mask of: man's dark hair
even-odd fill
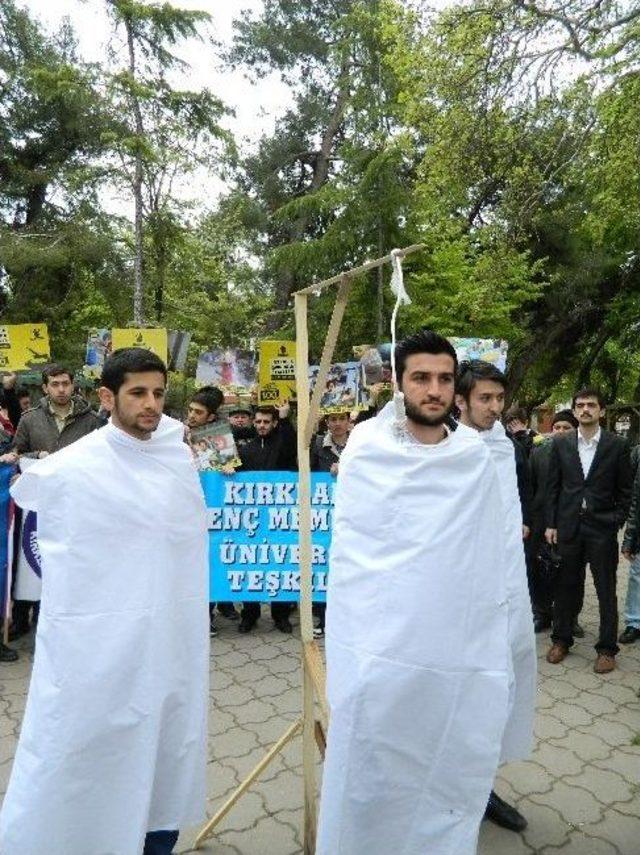
[[[210,415],[215,414],[221,405],[224,399],[223,392],[217,387],[211,386],[201,387],[191,398],[191,402],[200,404],[205,407]]]
[[[74,377],[74,372],[65,366],[58,364],[51,364],[42,370],[42,382],[46,385],[50,378],[60,376],[64,374],[68,375],[73,383]]]
[[[526,410],[522,407],[515,406],[509,409],[505,415],[504,420],[506,424],[516,420],[525,423],[528,421],[528,414]]]
[[[423,328],[419,331],[397,343],[395,351],[396,377],[399,388],[402,384],[402,378],[405,370],[408,357],[417,354],[426,353],[436,355],[444,353],[452,357],[454,374],[457,369],[457,357],[455,349],[446,338],[427,328]]]
[[[499,384],[506,389],[506,378],[503,372],[498,369],[495,365],[481,360],[471,360],[469,361],[464,361],[460,364],[456,378],[456,394],[460,395],[468,402],[472,391],[478,381],[485,380],[492,381]]]
[[[554,425],[558,422],[563,421],[570,423],[574,429],[578,427],[578,421],[574,416],[571,410],[567,409],[556,412],[552,418],[551,424]]]
[[[584,387],[574,394],[572,401],[572,409],[575,409],[576,402],[578,399],[591,398],[596,398],[600,407],[605,408],[605,400],[600,390],[594,387]]]
[[[275,421],[279,420],[279,415],[278,410],[274,407],[265,405],[263,406],[258,406],[255,411],[254,415],[257,415],[259,413],[272,416]]]
[[[157,372],[162,374],[166,383],[167,375],[167,370],[164,362],[154,352],[142,348],[130,347],[116,350],[106,360],[102,370],[101,385],[116,394],[124,383],[127,374],[150,372]]]

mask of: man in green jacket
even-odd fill
[[[74,394],[74,373],[63,366],[55,364],[47,367],[42,374],[44,396],[36,406],[26,411],[19,421],[12,450],[21,457],[43,458],[71,444],[87,434],[100,427],[104,424],[82,397]],[[14,639],[26,634],[37,618],[38,604],[36,599],[14,599],[12,614],[13,622],[10,637]]]

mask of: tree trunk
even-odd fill
[[[143,173],[142,156],[140,148],[144,133],[144,129],[141,109],[137,95],[132,91],[130,96],[135,122],[136,147],[133,184],[134,204],[134,224],[135,246],[134,270],[133,319],[136,325],[141,326],[144,318],[143,291],[143,204],[142,195]],[[129,58],[129,69],[133,83],[135,82],[136,64],[134,36],[131,18],[126,16],[123,21],[126,29]]]

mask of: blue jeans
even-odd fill
[[[625,605],[625,625],[635,628],[640,630],[640,553],[638,553],[630,563],[627,593]]]
[[[144,846],[143,855],[171,855],[179,836],[179,831],[168,831],[160,830],[147,833]]]

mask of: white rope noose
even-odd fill
[[[391,290],[397,296],[391,319],[391,359],[392,379],[394,390],[395,421],[398,427],[404,427],[406,423],[406,416],[403,393],[399,389],[397,381],[395,352],[397,339],[396,330],[398,312],[401,305],[411,304],[411,300],[408,295],[404,286],[402,264],[402,252],[398,249],[393,249],[390,254],[392,266],[392,274],[390,284]]]

